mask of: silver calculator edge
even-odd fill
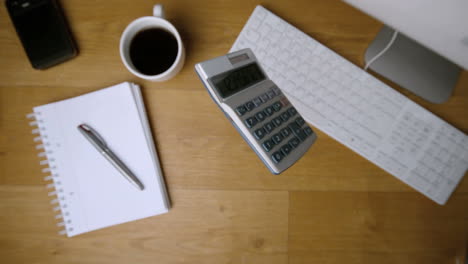
[[[244,49],[235,52],[196,64],[195,69],[198,75],[211,97],[240,134],[266,166],[273,174],[279,174],[290,167],[304,155],[316,140],[315,131],[293,151],[295,152],[287,156],[279,163],[274,163],[269,156],[273,152],[265,152],[260,144],[243,123],[243,118],[239,117],[235,111],[235,107],[245,101],[252,99],[252,87],[262,87],[257,89],[261,92],[268,87],[278,87],[270,79],[256,59],[256,57],[250,49]],[[226,98],[222,98],[215,89],[211,88],[210,78],[225,72],[256,62],[260,69],[266,77],[266,79],[255,84]],[[243,54],[247,54],[248,58],[237,62],[231,59],[238,57]]]

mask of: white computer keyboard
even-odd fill
[[[269,76],[282,89],[293,104],[308,122],[436,202],[444,205],[468,169],[468,137],[463,133],[410,100],[363,70],[289,24],[261,6],[257,6],[230,51],[246,48],[251,48]]]

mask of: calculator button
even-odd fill
[[[272,159],[275,163],[279,163],[283,158],[283,156],[282,152],[278,151],[274,153],[273,153],[271,157]]]
[[[301,128],[296,122],[292,122],[288,125],[289,127],[296,136],[301,132],[302,132]]]
[[[250,111],[254,109],[255,107],[254,103],[250,101],[249,101],[245,103],[245,106],[248,111]]]
[[[273,127],[276,128],[277,127],[275,123],[273,122],[275,121],[272,121],[270,122]]]
[[[281,133],[285,139],[286,138],[291,134],[291,129],[288,127],[283,128],[281,131]]]
[[[285,123],[290,117],[290,116],[289,112],[286,111],[282,113],[281,116],[282,119]]]
[[[255,129],[254,135],[258,140],[262,139],[266,134],[266,132],[264,128],[260,128],[256,130]]]
[[[250,128],[256,125],[257,123],[257,119],[253,116],[251,117],[250,117],[245,120],[245,124],[246,124],[248,128]]]
[[[269,139],[265,141],[264,141],[262,145],[265,151],[268,152],[274,147],[275,143],[270,139]]]
[[[264,129],[266,130],[266,133],[269,133],[274,130],[275,127],[273,123],[271,122],[268,123],[264,125]]]
[[[300,126],[304,125],[305,123],[304,119],[301,117],[299,117],[296,119],[296,123]]]
[[[283,106],[289,106],[290,104],[289,100],[285,97],[284,97],[279,101],[281,102]]]
[[[252,101],[256,107],[260,106],[263,102],[260,97],[257,97],[252,100]]]
[[[313,134],[313,132],[311,128],[307,126],[307,127],[303,129],[306,134],[309,135]]]
[[[286,156],[287,155],[292,151],[292,147],[288,144],[286,144],[282,146],[281,149],[282,153]]]
[[[272,140],[277,144],[279,144],[283,139],[283,135],[280,133],[278,133],[272,136]]]
[[[244,115],[247,111],[247,108],[243,105],[239,106],[236,108],[237,115],[238,114],[240,116]]]
[[[273,122],[277,128],[279,126],[282,124],[282,119],[279,117],[277,117],[273,119]]]
[[[288,141],[289,145],[293,148],[296,148],[298,145],[299,147],[300,141],[297,137],[293,137],[290,141],[289,139],[289,143]]]
[[[274,110],[272,106],[270,106],[264,109],[264,113],[268,116],[271,116],[274,112]]]
[[[269,90],[267,93],[267,94],[271,100],[272,99],[276,96],[276,95],[274,91],[273,90]]]
[[[273,87],[272,89],[275,93],[277,95],[281,95],[281,90],[277,87]]]
[[[287,110],[289,113],[291,117],[295,115],[296,115],[297,111],[294,107],[292,107]]]
[[[280,102],[278,102],[280,101],[276,102],[272,105],[273,109],[277,112],[281,110],[282,106]]]
[[[265,94],[260,95],[260,99],[261,98],[263,102],[266,102],[270,99],[267,93],[263,93]]]
[[[266,117],[265,113],[263,111],[259,111],[261,112],[258,112],[255,116],[259,122],[263,121]]]
[[[307,140],[305,139],[309,136],[302,130],[301,130],[295,135],[301,139],[301,141]]]

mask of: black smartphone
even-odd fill
[[[27,55],[33,67],[37,69],[45,69],[72,58],[76,56],[78,51],[69,29],[62,11],[56,0],[7,0],[5,2],[8,12]]]

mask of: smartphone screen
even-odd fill
[[[34,68],[44,68],[48,67],[72,57],[76,55],[76,49],[60,9],[54,0],[8,0],[6,4],[14,25],[26,52]]]

